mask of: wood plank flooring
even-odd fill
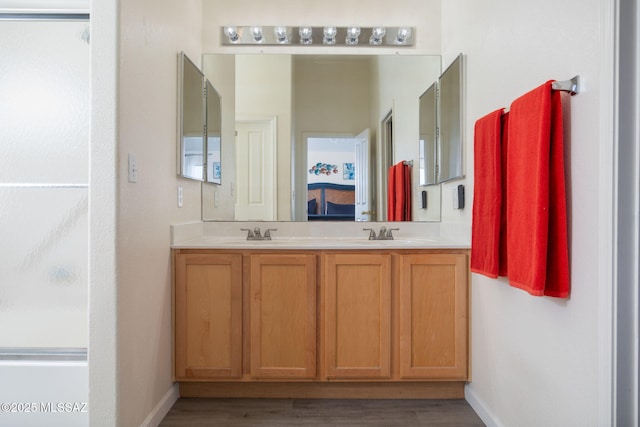
[[[385,426],[390,427],[445,426],[449,427],[484,426],[481,420],[464,399],[405,400],[313,399],[225,399],[203,398],[180,398],[174,405],[159,427],[222,426],[244,427],[249,426],[351,426]]]

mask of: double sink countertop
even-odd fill
[[[439,224],[427,223],[334,223],[246,222],[196,222],[185,224],[171,225],[171,247],[175,249],[315,249],[353,249],[357,250],[376,249],[468,249],[471,245],[464,239],[456,239],[439,235]],[[254,230],[257,226],[263,235],[267,229],[271,229],[271,240],[247,240],[247,232],[240,229]],[[394,240],[369,240],[370,231],[362,229],[373,229],[377,236],[382,228],[393,229]]]

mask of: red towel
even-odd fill
[[[410,221],[411,217],[411,174],[410,167],[403,162],[399,162],[389,168],[388,185],[388,216],[387,221]]]
[[[493,278],[497,278],[499,273],[502,201],[502,183],[501,134],[501,120],[503,109],[499,109],[477,120],[474,129],[474,191],[472,223],[472,240],[470,264],[470,271]]]
[[[507,166],[507,249],[509,254],[508,277],[511,285],[538,296],[545,295],[565,298],[569,296],[570,285],[569,274],[565,184],[564,179],[564,155],[561,92],[552,90],[549,81],[512,102],[509,115]]]
[[[403,221],[404,219],[406,195],[405,192],[405,171],[404,166],[402,162],[394,165],[395,171],[395,203],[394,207],[395,213],[395,221]]]
[[[501,178],[502,198],[500,218],[501,220],[500,231],[499,254],[499,267],[498,276],[508,276],[507,226],[507,212],[508,196],[506,188],[507,188],[507,164],[508,142],[508,133],[509,113],[507,112],[501,116],[501,168],[502,174]]]
[[[388,179],[388,188],[387,219],[389,221],[395,221],[395,209],[396,199],[395,182],[396,180],[395,175],[396,169],[394,165],[389,168]]]
[[[409,165],[403,164],[404,174],[404,192],[405,196],[404,211],[404,221],[411,221],[412,217],[411,212],[411,196],[412,192],[411,185],[411,168]]]

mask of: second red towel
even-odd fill
[[[470,271],[494,278],[498,277],[500,256],[499,252],[501,228],[502,197],[501,122],[503,108],[489,114],[477,120],[474,127],[474,190],[472,224],[472,241],[470,263]]]
[[[507,156],[507,248],[509,256],[508,276],[510,284],[538,296],[544,295],[567,298],[570,290],[565,180],[564,173],[564,152],[561,93],[552,89],[549,81],[512,102],[509,115],[508,136],[509,146]]]

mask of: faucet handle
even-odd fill
[[[273,229],[266,229],[264,234],[264,238],[267,240],[271,240],[271,231],[277,231],[277,228]]]
[[[392,228],[388,229],[386,236],[388,239],[393,240],[394,238],[392,232],[393,231],[399,231],[399,228]]]
[[[239,229],[242,231],[247,231],[247,240],[250,240],[255,238],[254,232],[250,229],[244,228]]]
[[[375,231],[371,228],[363,228],[364,231],[369,231],[369,240],[376,240],[376,236]]]

